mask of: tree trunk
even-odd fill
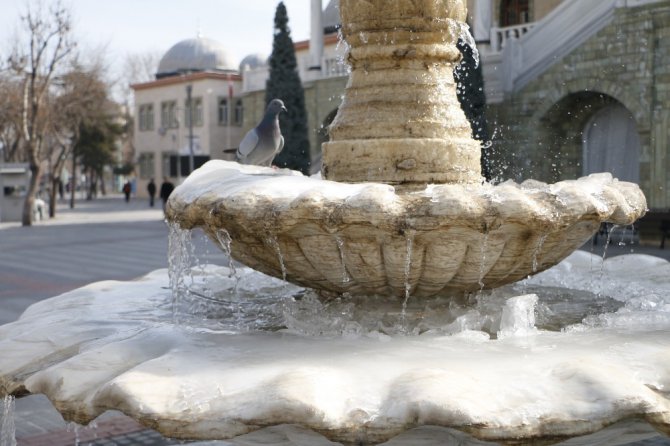
[[[74,210],[75,204],[75,199],[77,179],[75,178],[77,177],[76,172],[76,158],[73,153],[72,158],[72,165],[71,184],[71,188],[70,193],[71,191],[70,202],[70,208]]]
[[[100,192],[102,196],[106,196],[106,189],[104,175],[104,174],[102,170],[98,172],[98,176],[100,180]]]
[[[49,218],[54,218],[56,214],[56,209],[57,197],[59,193],[59,190],[61,178],[59,177],[52,177],[51,182],[51,188],[49,196]]]
[[[33,213],[35,198],[42,172],[39,163],[31,162],[30,165],[31,176],[23,207],[22,218],[22,226],[31,226],[33,222]]]

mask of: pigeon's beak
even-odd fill
[[[288,111],[286,107],[284,106],[282,106],[281,109],[282,111],[286,112]]]

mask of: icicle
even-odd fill
[[[178,324],[178,315],[182,297],[187,289],[185,282],[185,277],[190,271],[194,255],[193,252],[194,247],[191,238],[192,234],[190,230],[184,230],[176,223],[169,223],[168,251],[168,271],[170,287],[172,294],[172,302],[173,322]]]
[[[347,271],[345,262],[344,245],[344,241],[337,235],[335,235],[335,239],[337,244],[340,256],[341,261],[342,273],[342,282],[346,284],[350,282],[350,277]]]
[[[414,234],[407,231],[405,232],[406,244],[406,253],[404,269],[404,299],[402,304],[401,321],[404,333],[408,333],[408,328],[406,324],[406,313],[408,302],[410,297],[411,285],[410,279],[413,242]]]
[[[543,234],[543,235],[539,237],[534,251],[533,253],[532,266],[532,271],[533,273],[537,272],[538,264],[538,257],[541,252],[544,243],[547,237],[547,234]]]
[[[0,426],[0,446],[16,446],[15,429],[15,397],[7,394],[4,398],[4,405],[2,415],[2,422]]]
[[[480,287],[480,291],[482,291],[485,285],[483,281],[484,277],[486,270],[485,272],[486,255],[488,247],[488,241],[489,235],[488,230],[484,235],[480,250],[481,257],[478,283]]]

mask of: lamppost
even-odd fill
[[[192,92],[192,85],[188,84],[186,87],[188,114],[189,138],[189,174],[193,172],[194,168],[194,155],[193,132],[193,115]]]

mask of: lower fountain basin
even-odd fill
[[[168,203],[167,218],[184,229],[200,227],[235,259],[254,269],[299,285],[337,294],[413,296],[424,297],[440,294],[494,288],[514,282],[555,265],[589,239],[604,222],[629,226],[646,211],[646,200],[637,185],[616,180],[609,174],[596,174],[573,181],[565,181],[550,185],[535,181],[520,183],[506,182],[498,185],[458,184],[430,185],[419,191],[397,191],[393,186],[377,183],[346,184],[304,177],[296,172],[252,166],[213,160],[196,171],[173,192]]]
[[[507,289],[480,293],[478,306],[465,307],[452,323],[435,321],[434,328],[418,334],[386,334],[365,324],[368,316],[339,313],[347,321],[339,332],[329,331],[320,318],[323,306],[308,310],[295,296],[298,288],[244,268],[237,279],[228,276],[227,268],[219,275],[211,267],[192,283],[208,277],[207,289],[217,289],[233,303],[252,306],[254,293],[261,302],[260,311],[267,311],[267,300],[302,306],[285,318],[284,328],[254,329],[236,316],[249,310],[232,306],[216,318],[175,312],[166,270],[158,270],[134,282],[98,282],[31,306],[18,321],[0,327],[0,350],[8,360],[0,361],[0,394],[44,393],[67,420],[85,423],[114,408],[167,436],[194,439],[225,439],[283,423],[301,426],[344,444],[376,444],[417,426],[441,426],[466,432],[482,440],[512,444],[546,444],[566,438],[596,432],[613,423],[634,419],[644,420],[659,431],[670,435],[670,283],[670,262],[643,255],[627,255],[606,260],[579,250],[555,268]],[[620,304],[589,310],[581,322],[557,323],[559,305],[548,311],[546,292],[555,297],[558,287],[571,294],[578,290],[610,297]],[[550,318],[554,331],[534,327],[528,313]],[[436,317],[454,305],[423,311],[424,319]],[[481,329],[493,320],[493,337]],[[536,293],[538,303],[533,307],[527,287]],[[230,289],[247,296],[234,302]],[[351,331],[353,323],[369,328]],[[409,307],[425,301],[410,299]],[[616,444],[587,442],[570,444]],[[228,322],[238,320],[237,328]]]

